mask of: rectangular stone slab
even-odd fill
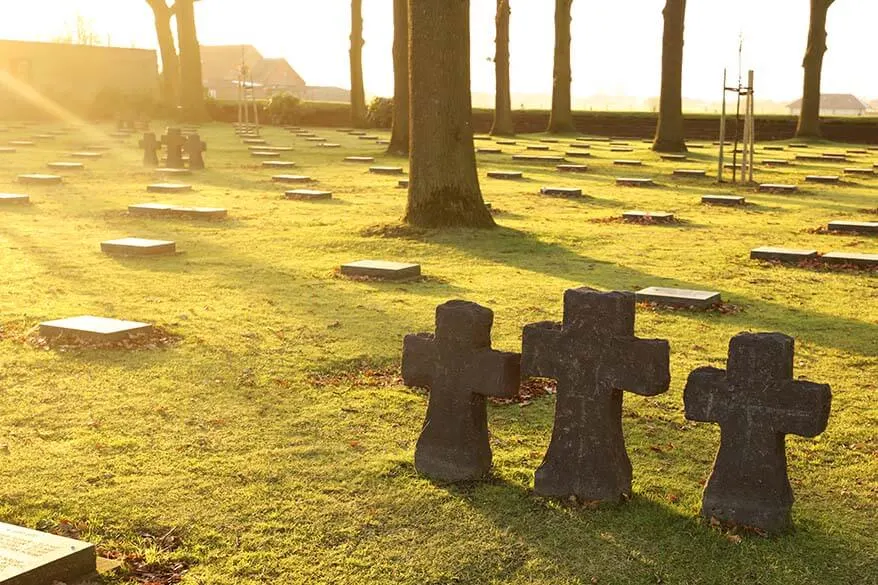
[[[139,238],[122,238],[115,240],[110,240],[101,242],[101,250],[108,255],[129,256],[152,256],[174,254],[176,251],[176,245],[174,241],[155,240]]]
[[[569,151],[565,153],[565,157],[574,158],[591,158],[592,156],[591,152],[579,151]]]
[[[829,222],[828,229],[832,231],[871,234],[878,234],[878,222],[869,222],[847,221],[840,220]]]
[[[692,169],[676,169],[672,172],[674,176],[689,178],[706,178],[706,170]]]
[[[659,223],[666,222],[670,222],[674,220],[674,214],[667,212],[650,212],[635,210],[631,211],[627,211],[622,214],[623,219],[636,221],[651,220]]]
[[[822,175],[809,175],[805,177],[805,181],[815,183],[830,184],[839,183],[840,181],[840,176]]]
[[[526,162],[549,163],[564,163],[564,157],[552,155],[535,155],[517,154],[512,157],[513,161]]]
[[[757,187],[759,192],[796,192],[799,188],[795,185],[773,184],[761,184]]]
[[[636,160],[630,160],[618,159],[613,161],[613,164],[617,166],[642,166],[644,161]]]
[[[251,156],[255,158],[278,158],[282,155],[280,152],[270,151],[251,151]]]
[[[344,162],[365,163],[370,163],[374,162],[374,157],[364,156],[349,156],[344,158]]]
[[[253,138],[246,138],[242,140],[243,143],[249,145],[264,145],[268,143],[265,139]]]
[[[62,162],[51,162],[47,164],[47,167],[53,170],[83,170],[85,167],[83,163],[75,162]]]
[[[787,166],[791,165],[791,161],[784,159],[762,159],[761,164],[768,166]]]
[[[398,188],[408,188],[409,184],[409,180],[407,179],[400,179],[397,184]]]
[[[189,207],[158,203],[144,203],[131,205],[127,208],[130,214],[157,217],[162,217],[215,220],[220,219],[225,219],[228,214],[227,210],[222,208],[200,207]]]
[[[307,176],[293,175],[276,175],[272,177],[272,181],[282,183],[303,183],[312,182],[312,178]]]
[[[511,180],[522,179],[523,177],[523,173],[519,171],[488,171],[486,175],[490,178]]]
[[[392,175],[396,175],[403,174],[403,167],[379,166],[370,167],[369,172],[375,174]]]
[[[871,168],[845,168],[843,172],[850,175],[871,176],[875,176],[875,171]]]
[[[486,147],[480,147],[476,149],[476,153],[483,154],[502,154],[502,150],[500,148]]]
[[[687,155],[683,154],[663,154],[659,156],[662,160],[677,161],[684,161],[688,159]]]
[[[369,260],[365,260],[341,265],[341,273],[348,276],[356,276],[378,278],[393,280],[399,280],[418,277],[421,273],[421,268],[419,264],[415,264]]]
[[[770,260],[790,263],[794,263],[817,258],[818,254],[817,250],[809,249],[794,249],[778,247],[761,247],[750,250],[750,259]]]
[[[315,147],[322,148],[340,148],[342,144],[338,143],[322,142],[321,143],[317,143],[316,142]]]
[[[786,149],[782,146],[776,145],[767,145],[763,147],[763,150],[768,151],[783,151]]]
[[[616,185],[621,186],[638,186],[642,187],[655,185],[653,179],[645,178],[619,177],[615,179]]]
[[[192,189],[191,185],[176,183],[155,183],[147,186],[147,192],[158,193],[175,193],[191,191]]]
[[[4,585],[49,585],[56,582],[72,583],[97,572],[97,558],[95,548],[92,544],[4,523],[0,523],[0,582]]]
[[[268,168],[291,168],[296,166],[296,163],[291,161],[263,161],[261,166]]]
[[[843,252],[830,252],[822,256],[821,260],[828,264],[847,264],[869,268],[878,268],[878,254],[857,253]]]
[[[718,292],[660,287],[651,287],[635,292],[637,302],[649,302],[667,306],[684,307],[707,308],[713,306],[721,301],[721,294]]]
[[[701,201],[703,203],[721,205],[744,205],[746,202],[745,198],[741,196],[713,195],[703,195]]]
[[[83,340],[110,342],[122,340],[135,333],[146,333],[152,330],[152,324],[127,321],[86,315],[70,318],[44,322],[40,324],[40,335],[44,337],[52,337],[62,335],[71,335]]]
[[[104,154],[100,152],[78,151],[79,152],[72,152],[67,155],[72,158],[91,159],[89,160],[97,159],[101,158]]]
[[[556,169],[561,172],[579,173],[583,173],[588,171],[589,167],[587,165],[575,164],[563,164],[557,166]]]
[[[17,179],[19,183],[25,184],[50,185],[59,184],[63,182],[62,176],[37,173],[33,174],[26,174],[18,175]]]
[[[547,151],[551,148],[547,145],[526,145],[526,150],[545,151]]]
[[[20,194],[12,194],[0,193],[0,205],[28,204],[30,200],[28,195]]]
[[[332,193],[328,191],[313,190],[307,189],[297,189],[295,190],[289,190],[285,192],[284,197],[291,200],[327,200],[332,198]]]
[[[582,190],[578,188],[556,187],[542,187],[539,192],[544,195],[566,197],[582,197]]]

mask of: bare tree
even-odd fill
[[[497,0],[495,52],[495,108],[493,125],[490,133],[493,135],[510,136],[514,134],[514,124],[512,119],[510,81],[509,28],[511,11],[510,0]]]
[[[175,109],[179,104],[180,67],[171,27],[170,21],[175,9],[168,6],[165,0],[146,0],[154,14],[156,32],[162,63],[162,93],[165,104]]]
[[[351,0],[350,70],[351,78],[351,106],[352,124],[356,127],[365,127],[367,122],[362,62],[362,50],[364,45],[363,32],[362,0]]]
[[[409,81],[408,0],[393,0],[394,20],[393,62],[394,68],[394,94],[392,128],[390,142],[387,153],[397,155],[407,155],[409,151]]]
[[[199,122],[209,118],[205,107],[200,48],[197,36],[194,11],[194,0],[177,0],[175,4],[180,60],[181,82],[180,98],[184,119],[191,122]]]
[[[682,107],[682,80],[684,45],[684,29],[686,0],[667,0],[663,12],[664,22],[661,91],[657,129],[652,149],[659,152],[686,152]]]
[[[553,133],[570,133],[575,131],[572,115],[571,83],[572,79],[571,68],[571,20],[572,0],[555,0],[555,40],[553,86],[552,103],[548,132]]]
[[[827,14],[834,0],[810,0],[810,23],[807,48],[803,61],[804,75],[803,93],[801,109],[796,135],[798,137],[819,137],[821,133],[820,128],[820,110],[822,69],[824,56],[827,49],[826,41],[827,37],[826,28]]]
[[[410,224],[425,227],[493,227],[495,223],[482,198],[477,174],[472,131],[472,100],[470,82],[470,0],[409,0],[410,80],[411,101],[410,124],[410,182],[405,220]]]

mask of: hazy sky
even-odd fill
[[[755,68],[757,97],[782,101],[795,99],[801,94],[801,62],[805,47],[809,0],[688,0],[683,96],[696,99],[719,100],[724,65],[736,76],[738,37],[744,35],[744,68]],[[309,84],[349,87],[348,50],[350,4],[349,0],[202,0],[197,13],[199,36],[203,44],[253,44],[267,57],[285,56]],[[573,91],[576,97],[605,94],[647,97],[658,95],[663,0],[573,0]],[[90,20],[94,30],[117,46],[155,47],[152,15],[144,0],[29,0],[25,3],[2,0],[6,6],[0,21],[0,38],[50,40],[73,28],[77,13]],[[830,10],[823,90],[827,93],[853,93],[863,98],[878,99],[878,74],[875,67],[878,39],[873,30],[878,20],[878,0],[838,0]],[[512,0],[512,92],[544,94],[551,93],[554,3],[550,0]],[[367,94],[386,95],[392,94],[392,0],[364,0],[364,64]],[[474,92],[493,92],[493,49],[495,0],[472,0],[472,72]]]

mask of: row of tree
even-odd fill
[[[682,152],[686,150],[682,114],[682,81],[686,0],[666,0],[663,12],[664,18],[661,86],[659,116],[653,149],[663,152]],[[555,0],[555,36],[552,105],[547,132],[560,134],[575,132],[571,103],[571,14],[573,0]],[[803,65],[805,72],[802,108],[797,133],[798,138],[819,136],[819,98],[823,56],[826,50],[826,17],[833,0],[810,0],[811,22],[806,53]],[[501,136],[514,135],[511,103],[510,78],[510,0],[496,0],[495,81],[495,115],[491,134]],[[406,56],[408,37],[407,0],[394,0],[394,63],[396,88],[394,104],[404,109],[395,119],[399,126],[407,123],[398,118],[409,115],[404,103],[408,95],[408,62]],[[352,114],[353,124],[358,127],[367,125],[361,57],[363,44],[362,0],[352,0],[351,56]],[[394,153],[405,153],[404,138],[396,134],[389,150]]]

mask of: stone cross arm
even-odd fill
[[[669,367],[670,347],[668,341],[656,339],[647,340],[634,338],[619,340],[614,348],[615,358],[606,362],[605,369],[598,374],[600,378],[608,380],[615,389],[627,391],[646,396],[654,396],[668,391],[670,383],[670,371]]]
[[[403,344],[402,373],[404,384],[410,387],[429,387],[432,382],[434,366],[438,356],[435,343],[435,335],[428,333],[405,335]]]
[[[562,348],[562,325],[556,322],[545,321],[526,325],[523,330],[522,339],[522,357],[521,376],[526,377],[558,378],[559,359]]]
[[[831,390],[829,385],[797,380],[780,380],[764,391],[755,395],[748,395],[748,388],[734,388],[729,384],[726,371],[711,367],[700,367],[690,374],[684,392],[685,413],[688,419],[703,422],[723,423],[737,417],[747,420],[759,419],[760,423],[767,426],[772,432],[812,437],[824,431],[827,425],[831,406]]]

